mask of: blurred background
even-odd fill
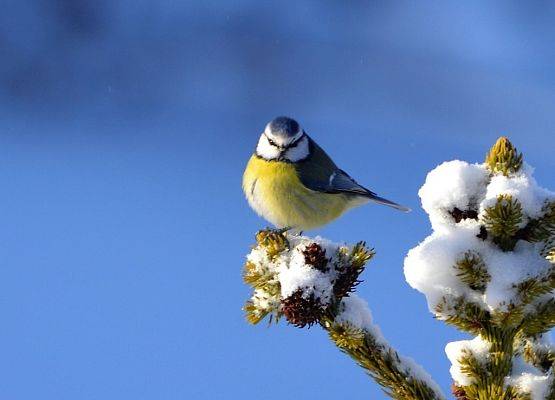
[[[241,308],[250,293],[241,280],[241,268],[256,231],[267,225],[249,209],[240,189],[242,171],[266,122],[279,114],[294,116],[346,171],[378,193],[414,208],[410,215],[374,205],[356,209],[317,233],[339,242],[365,240],[379,252],[363,276],[359,292],[369,303],[377,323],[394,346],[426,367],[448,393],[451,380],[443,346],[464,336],[431,318],[422,295],[408,287],[402,272],[404,255],[431,232],[428,219],[421,210],[417,192],[429,170],[441,162],[455,158],[480,162],[498,135],[508,135],[535,168],[539,184],[555,190],[553,133],[555,126],[555,5],[546,1],[461,2],[309,1],[298,2],[126,0],[4,0],[0,17],[0,371],[1,399],[247,399],[320,398],[381,399],[386,397],[353,362],[334,348],[320,329],[300,330],[284,325],[251,327],[244,321]]]

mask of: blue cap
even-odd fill
[[[298,122],[291,118],[283,116],[281,116],[272,120],[267,126],[269,133],[273,136],[282,138],[286,140],[295,137],[298,133],[300,129]]]

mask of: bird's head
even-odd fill
[[[258,156],[267,160],[274,160],[290,162],[295,162],[300,161],[308,157],[310,151],[308,137],[297,121],[293,119],[281,116],[274,119],[267,124],[265,130],[261,135],[257,146],[256,153]]]

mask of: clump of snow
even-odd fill
[[[366,301],[365,301],[355,294],[350,294],[350,296],[342,299],[340,306],[340,311],[336,317],[335,321],[339,323],[347,323],[355,327],[366,330],[369,330],[373,328],[372,315],[370,310]]]
[[[256,271],[271,273],[280,284],[282,298],[286,298],[300,289],[306,297],[313,295],[324,305],[329,303],[333,296],[333,284],[337,276],[335,265],[340,265],[339,254],[345,251],[346,246],[319,237],[311,238],[299,235],[288,235],[289,250],[283,252],[274,258],[270,258],[266,249],[262,246],[255,247],[247,256],[247,261],[255,266]],[[325,253],[328,260],[328,267],[327,271],[321,271],[306,263],[303,251],[313,243],[318,244]],[[258,297],[263,297],[262,293],[258,293]]]
[[[370,333],[379,345],[383,347],[385,351],[389,350],[390,346],[382,334],[378,326],[374,325],[372,321],[372,315],[367,303],[355,294],[350,294],[349,296],[342,299],[340,306],[340,311],[334,322],[342,324],[348,324],[352,326],[363,330]],[[424,382],[438,394],[442,393],[440,389],[429,374],[418,364],[410,357],[399,356],[399,362],[398,367],[408,375]]]
[[[258,310],[271,310],[276,307],[278,303],[277,299],[266,292],[264,290],[256,289],[251,299],[251,300]]]
[[[352,248],[343,244],[330,241],[319,236],[313,238],[295,234],[290,234],[286,236],[290,247],[276,256],[271,258],[264,246],[256,246],[247,256],[247,261],[255,266],[256,271],[273,275],[280,286],[280,291],[281,298],[287,298],[300,289],[305,297],[312,295],[323,305],[327,305],[333,298],[333,290],[334,284],[339,275],[338,270],[343,267]],[[326,259],[328,260],[326,268],[322,271],[307,263],[304,253],[308,246],[317,244],[325,254]]]
[[[553,265],[545,258],[545,243],[518,242],[512,251],[504,251],[492,240],[491,233],[486,232],[484,217],[486,209],[495,205],[500,195],[509,195],[521,205],[523,216],[520,228],[524,227],[531,220],[543,216],[546,204],[555,200],[555,194],[539,186],[533,177],[533,169],[524,163],[520,171],[507,176],[491,173],[484,164],[471,164],[460,161],[450,161],[442,164],[429,173],[424,184],[419,192],[424,210],[428,213],[433,229],[432,234],[416,247],[409,251],[405,260],[404,271],[407,282],[426,296],[430,311],[440,317],[447,317],[439,312],[437,306],[443,301],[462,298],[475,304],[490,312],[506,311],[509,305],[518,305],[520,300],[515,286],[524,280],[544,277],[553,269]],[[487,363],[490,345],[486,340],[479,336],[474,339],[449,343],[445,350],[452,365],[450,371],[455,382],[463,387],[473,384],[473,378],[462,372],[460,360],[466,355],[475,357],[480,363]],[[528,364],[519,356],[515,360],[511,376],[506,378],[506,383],[515,387],[523,393],[529,393],[533,400],[544,399],[552,378]],[[483,263],[489,278],[484,292],[475,290],[461,280],[461,273],[456,264],[467,253],[478,255]],[[544,352],[553,347],[545,334],[540,343],[537,339],[533,346],[544,346]],[[545,301],[553,297],[555,293],[551,292],[544,295],[537,300]],[[525,313],[534,310],[534,306],[527,306]]]
[[[457,275],[459,271],[455,267],[457,261],[471,248],[479,254],[485,251],[487,246],[477,236],[480,227],[476,221],[465,220],[458,229],[453,228],[444,230],[440,232],[435,232],[414,249],[410,250],[405,260],[404,272],[407,282],[414,288],[422,292],[427,296],[429,310],[433,313],[435,308],[443,296],[462,296],[466,294],[470,297],[478,296],[464,284]]]
[[[319,237],[313,238],[297,235],[288,235],[289,249],[271,258],[264,246],[256,246],[247,257],[247,261],[253,265],[256,272],[271,276],[280,287],[280,294],[269,294],[264,290],[256,289],[251,299],[252,305],[258,310],[271,312],[278,309],[281,299],[287,298],[300,289],[304,296],[314,295],[324,306],[329,304],[333,298],[333,288],[336,280],[339,275],[339,269],[345,267],[346,255],[352,250],[347,246],[329,241]],[[349,325],[370,334],[382,351],[387,352],[394,351],[383,336],[378,326],[373,324],[372,315],[367,303],[354,293],[350,293],[341,299],[335,319],[336,323]],[[444,398],[440,389],[427,372],[410,358],[399,356],[396,361],[398,368],[406,374],[424,382],[437,393],[437,398]],[[326,268],[322,271],[307,263],[303,253],[309,245],[316,243],[320,246],[328,260]]]
[[[346,323],[352,326],[372,333],[372,334],[377,341],[381,343],[386,343],[380,330],[372,321],[372,315],[367,303],[367,302],[352,292],[348,297],[343,298],[339,307],[340,311],[334,321],[342,325]]]
[[[310,265],[306,264],[303,252],[310,243],[317,243],[326,252],[326,256],[331,260],[336,256],[337,252],[341,246],[328,241],[325,241],[320,238],[312,239],[301,238],[295,246],[287,255],[287,257],[282,258],[278,269],[281,286],[281,294],[284,299],[289,296],[299,289],[302,289],[305,295],[309,295],[313,293],[323,304],[328,304],[332,298],[333,292],[333,282],[336,277],[336,272],[332,267],[326,272],[319,271]],[[332,262],[327,262],[330,267]]]
[[[458,385],[465,386],[471,385],[473,382],[473,378],[462,372],[460,362],[462,357],[471,355],[477,359],[479,363],[484,363],[487,361],[487,357],[490,347],[490,343],[485,340],[480,336],[478,336],[473,339],[447,343],[445,350],[446,354],[452,365],[450,369],[450,373],[453,379]]]
[[[521,392],[530,394],[530,400],[545,400],[552,379],[548,376],[540,373],[534,374],[524,372],[517,376],[513,376],[507,380],[507,384],[516,387]]]
[[[457,208],[462,211],[471,209],[478,210],[479,201],[486,194],[486,186],[489,179],[489,173],[487,169],[484,165],[476,164],[470,164],[466,162],[457,160],[443,163],[429,173],[424,184],[419,191],[419,195],[422,201],[422,205],[425,211],[429,214],[433,229],[440,229],[445,225],[450,226],[456,224],[450,212]]]
[[[552,379],[549,375],[544,374],[540,371],[527,363],[520,357],[516,357],[513,361],[513,368],[510,376],[505,379],[505,384],[515,387],[521,394],[529,394],[531,400],[544,400],[546,396],[551,383]]]
[[[487,288],[484,299],[490,310],[499,309],[503,309],[509,302],[514,301],[516,294],[515,284],[529,278],[541,276],[551,269],[550,263],[538,253],[537,246],[531,243],[520,241],[517,244],[513,252],[503,252],[493,247],[488,251],[483,253],[483,258],[492,279]]]
[[[409,251],[405,261],[404,271],[407,282],[413,287],[426,295],[430,311],[434,312],[441,299],[448,297],[463,297],[480,305],[488,311],[501,310],[511,303],[517,302],[515,284],[526,279],[543,275],[552,267],[546,259],[540,255],[537,245],[519,241],[513,252],[504,252],[489,238],[485,240],[482,234],[484,227],[483,217],[485,209],[494,205],[499,195],[510,195],[521,203],[524,216],[522,226],[531,219],[542,216],[546,202],[555,200],[555,194],[538,186],[532,175],[533,169],[525,164],[518,173],[507,176],[500,174],[491,174],[484,164],[471,164],[460,161],[450,161],[442,164],[429,173],[424,184],[419,192],[423,207],[429,216],[434,232],[417,247]],[[491,279],[484,294],[477,292],[461,281],[456,263],[468,251],[479,254],[485,264]],[[464,214],[458,223],[452,214],[455,209]]]
[[[284,299],[300,289],[303,291],[303,295],[308,296],[312,294],[319,299],[322,304],[328,304],[331,300],[333,296],[333,283],[337,275],[334,265],[340,251],[344,246],[318,237],[314,238],[310,238],[302,236],[292,235],[288,237],[290,244],[290,251],[283,253],[277,261],[276,269],[281,287],[281,294]],[[327,271],[323,272],[306,263],[305,257],[303,253],[307,246],[314,243],[318,244],[325,252],[328,262],[328,267]]]
[[[525,226],[529,219],[541,217],[546,201],[551,201],[555,199],[555,193],[549,191],[539,186],[532,175],[533,171],[531,167],[524,165],[522,169],[516,174],[510,176],[498,175],[493,176],[487,188],[486,195],[480,205],[481,214],[487,208],[495,205],[498,197],[501,195],[509,195],[520,202],[525,217],[521,223],[521,227]]]

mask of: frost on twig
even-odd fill
[[[410,251],[405,261],[405,275],[409,284],[426,296],[430,311],[439,319],[475,336],[474,340],[454,342],[447,345],[446,351],[452,363],[451,374],[455,382],[452,394],[459,399],[473,400],[524,399],[532,400],[555,399],[553,376],[553,353],[547,333],[555,324],[555,194],[539,186],[533,178],[533,169],[523,161],[522,154],[505,138],[500,138],[490,151],[483,164],[471,164],[460,161],[446,162],[430,172],[419,193],[423,207],[430,217],[433,233],[418,246]]]
[[[340,245],[318,237],[312,238],[290,234],[286,231],[264,230],[256,235],[257,244],[248,255],[243,275],[244,281],[255,290],[244,308],[248,322],[256,324],[266,317],[272,322],[284,318],[291,324],[300,328],[317,324],[327,331],[330,338],[338,348],[350,356],[379,383],[390,397],[400,400],[439,400],[443,398],[440,390],[427,373],[410,359],[400,356],[387,342],[373,323],[371,314],[366,303],[353,293],[366,264],[375,254],[361,242],[353,246]]]

